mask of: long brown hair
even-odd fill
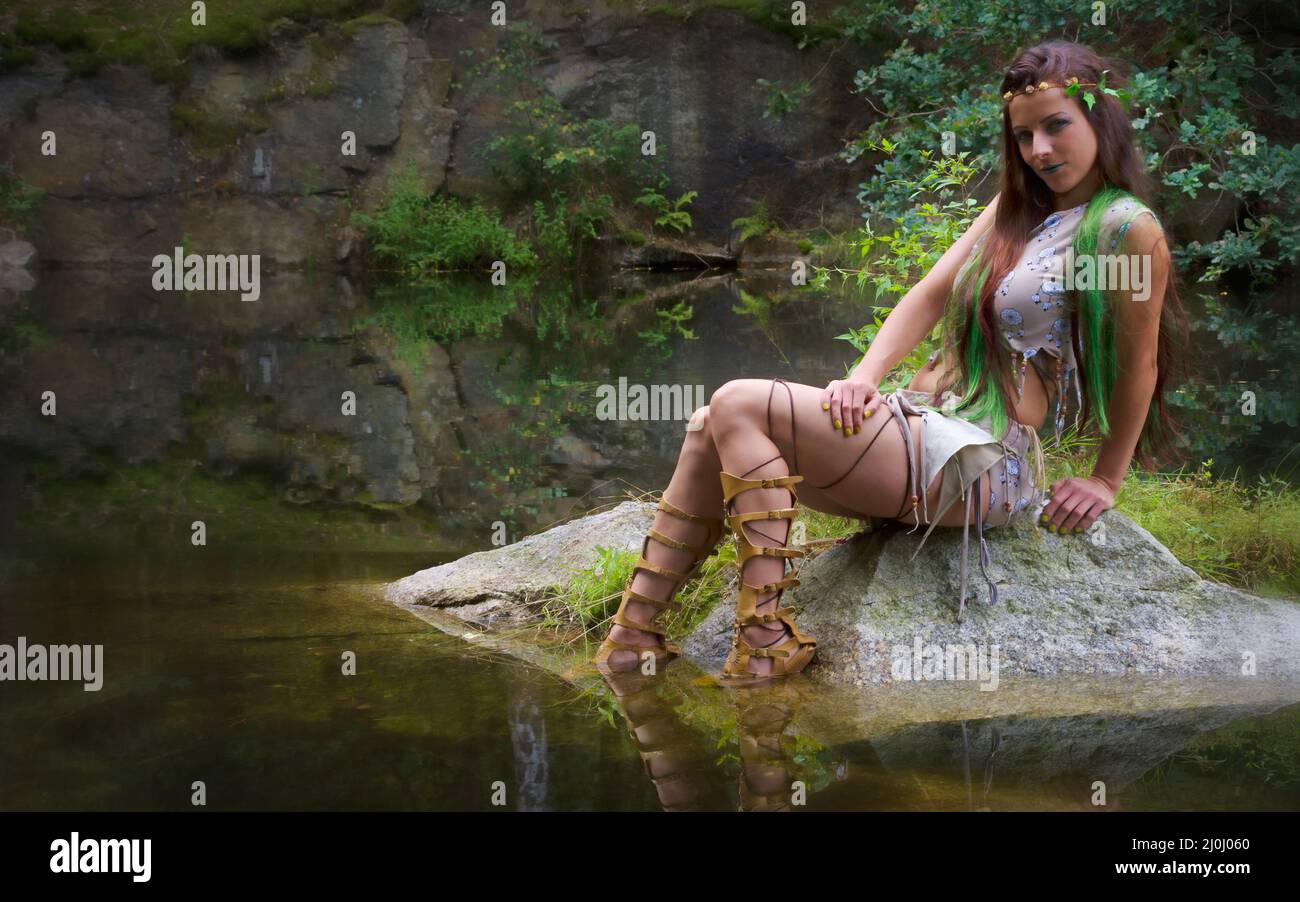
[[[982,409],[1014,410],[1014,378],[1009,355],[993,351],[1001,347],[994,305],[995,289],[1021,256],[1031,230],[1053,212],[1054,193],[1023,160],[1011,127],[1009,104],[1004,104],[1002,116],[1002,163],[998,209],[979,256],[978,275],[958,280],[957,291],[973,284],[977,314],[972,324],[968,307],[956,311],[962,315],[945,323],[945,343],[958,362],[935,394],[963,382],[967,391],[966,405],[993,391],[1001,398],[985,397]],[[1134,453],[1138,464],[1150,470],[1158,458],[1175,452],[1173,442],[1180,433],[1164,401],[1165,386],[1183,359],[1176,354],[1186,345],[1187,321],[1175,284],[1177,276],[1172,265],[1161,312],[1153,402]],[[1126,110],[1113,96],[1092,88],[1095,102],[1090,109],[1080,102],[1080,110],[1097,135],[1097,166],[1104,185],[1124,189],[1152,209],[1152,181],[1145,173]],[[1084,83],[1098,83],[1104,70],[1106,87],[1123,88],[1118,61],[1103,59],[1086,46],[1060,39],[1039,44],[1019,54],[1004,75],[998,95],[1044,81],[1062,84],[1072,75]],[[1071,317],[1071,339],[1079,368],[1077,385],[1085,389],[1091,383],[1080,344],[1079,304],[1076,296]],[[1093,420],[1094,393],[1084,390],[1082,394],[1081,419],[1086,423]],[[953,299],[966,306],[959,293]]]

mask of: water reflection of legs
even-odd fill
[[[720,789],[719,775],[711,772],[692,754],[693,744],[689,731],[659,693],[659,687],[653,682],[640,677],[639,673],[629,674],[602,672],[628,725],[628,731],[636,743],[647,774],[653,782],[665,811],[719,810],[727,806]]]
[[[722,775],[706,755],[712,752],[699,747],[699,742],[662,694],[668,690],[661,681],[647,679],[636,674],[601,673],[612,692],[662,804],[667,811],[734,809],[734,798],[728,799]],[[740,769],[739,790],[741,811],[791,811],[805,803],[810,790],[808,786],[796,787],[795,779],[807,779],[802,769],[794,762],[795,744],[786,733],[797,712],[802,690],[795,684],[733,689],[725,699],[735,706]]]
[[[795,709],[789,702],[774,694],[775,689],[765,688],[756,690],[738,690],[738,693],[751,693],[753,698],[738,698],[738,737],[742,770],[740,781],[741,811],[791,811],[794,792],[792,762],[782,746],[784,730],[792,719]]]
[[[740,802],[742,811],[790,811],[790,797],[793,791],[788,763],[781,749],[781,735],[793,714],[789,707],[776,702],[766,702],[742,708],[740,719]]]

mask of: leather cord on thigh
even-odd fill
[[[855,469],[858,464],[871,448],[884,430],[889,424],[887,420],[872,438],[866,447],[859,456],[843,475],[830,483],[822,486],[813,486],[820,490],[830,488],[843,480]]]
[[[771,405],[776,383],[780,383],[786,387],[790,403],[791,444],[794,472],[799,472],[797,460],[797,440],[794,409],[793,392],[784,378],[774,377],[770,388],[767,410],[768,436],[775,442],[771,413]],[[868,452],[891,421],[886,421],[873,437],[851,466],[838,478],[827,484],[813,487],[819,490],[827,489],[839,483],[849,475]],[[900,519],[907,512],[909,497],[909,484],[904,482],[904,498],[901,510],[893,519]],[[900,425],[900,433],[905,443],[907,439]],[[912,463],[909,456],[909,471]],[[772,461],[767,461],[761,466]]]

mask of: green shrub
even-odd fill
[[[692,226],[692,219],[689,213],[681,208],[690,203],[699,193],[695,191],[688,191],[679,196],[676,201],[672,201],[655,188],[646,186],[640,196],[636,198],[635,203],[649,207],[655,215],[654,225],[666,225],[682,233]],[[659,189],[664,189],[666,178],[660,182]]]
[[[244,134],[264,132],[270,125],[263,113],[242,113],[176,103],[170,109],[170,120],[174,134],[188,136],[198,147],[215,148],[228,146]]]
[[[742,244],[750,238],[768,235],[776,228],[776,224],[771,218],[765,203],[760,201],[755,204],[750,216],[735,218],[731,224],[733,228],[741,228],[738,238],[738,242]]]
[[[381,209],[372,216],[358,211],[353,214],[353,221],[362,228],[380,262],[407,276],[447,270],[485,267],[500,259],[510,268],[530,268],[538,262],[537,255],[500,221],[499,214],[484,208],[478,201],[463,202],[447,196],[430,197],[426,194],[414,168],[409,166],[390,180],[387,198]]]

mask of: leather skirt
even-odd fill
[[[909,464],[909,496],[916,499],[913,509],[918,518],[912,532],[923,523],[930,524],[912,557],[921,550],[937,522],[955,502],[963,502],[966,513],[961,550],[959,622],[965,609],[970,523],[975,522],[980,548],[980,569],[989,589],[989,604],[997,603],[997,585],[987,576],[988,552],[983,533],[988,526],[1006,526],[1019,516],[1031,516],[1045,494],[1044,460],[1036,429],[1012,420],[1001,439],[993,437],[988,417],[974,421],[964,419],[953,411],[958,399],[951,391],[944,391],[935,407],[930,392],[901,389],[882,396],[905,437]],[[914,460],[915,450],[907,415],[920,416],[920,461]],[[940,494],[936,511],[928,510],[927,489],[940,479]],[[984,484],[990,485],[991,502],[986,516],[982,502]]]

